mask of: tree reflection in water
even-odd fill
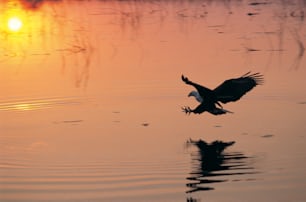
[[[202,140],[201,139],[197,141],[191,139],[186,142],[187,146],[195,146],[199,149],[196,153],[192,153],[192,159],[193,169],[190,176],[186,178],[192,182],[186,184],[187,187],[190,188],[186,193],[190,193],[200,191],[204,191],[215,190],[211,185],[215,183],[219,183],[228,181],[230,180],[224,176],[244,175],[249,174],[255,174],[254,168],[248,165],[248,159],[253,158],[245,156],[242,152],[223,152],[226,148],[231,146],[236,142],[232,141],[232,142],[215,141],[211,143],[208,143]]]

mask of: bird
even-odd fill
[[[191,81],[183,75],[180,77],[185,84],[193,86],[197,91],[191,91],[188,95],[188,97],[194,97],[200,104],[194,109],[192,109],[188,106],[182,107],[183,112],[184,112],[188,115],[192,113],[196,114],[200,114],[206,111],[214,115],[219,115],[229,113],[234,113],[223,108],[221,104],[225,104],[229,102],[233,102],[237,101],[244,95],[258,85],[262,85],[264,81],[263,75],[258,72],[256,73],[247,72],[247,73],[239,77],[226,80],[221,84],[212,90],[208,88]]]

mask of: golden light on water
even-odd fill
[[[30,110],[33,108],[30,104],[18,104],[14,106],[15,110],[21,111],[25,111]]]
[[[22,29],[23,24],[22,20],[20,18],[16,17],[11,17],[8,21],[7,26],[8,24],[8,29],[13,32],[17,32],[20,31],[21,27]]]
[[[0,112],[3,111],[29,111],[45,109],[54,108],[54,107],[78,105],[82,103],[81,99],[77,97],[58,97],[54,98],[49,98],[22,100],[13,100],[4,102],[0,102]]]
[[[172,1],[133,1],[11,0],[1,0],[0,6],[0,201],[54,201],[84,201],[94,199],[98,201],[157,201],[161,200],[180,201],[226,201],[271,200],[306,201],[306,195],[303,189],[306,185],[306,135],[306,101],[305,84],[306,66],[305,53],[306,21],[303,17],[306,7],[292,5],[294,1],[241,1],[192,1],[188,0]],[[218,86],[227,79],[239,77],[249,71],[263,73],[265,84],[258,86],[237,102],[222,105],[234,114],[215,116],[206,114],[186,116],[180,109],[184,106],[197,107],[198,103],[186,95],[195,88],[183,84],[181,77],[182,73],[193,81],[210,88]],[[237,142],[223,154],[206,158],[195,146],[186,148],[190,139],[208,141]]]
[[[26,15],[27,11],[23,8],[21,2],[17,0],[11,0],[13,1],[8,1],[2,5],[1,9],[0,18],[0,29],[2,33],[7,33],[7,34],[21,31],[21,29],[24,29],[24,24],[26,21]]]

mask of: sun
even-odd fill
[[[8,29],[11,31],[15,32],[19,31],[22,27],[23,24],[21,20],[19,19],[21,18],[15,17],[11,17],[8,21]]]

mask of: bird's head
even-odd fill
[[[197,91],[191,91],[188,95],[188,97],[194,96],[197,101],[201,103],[202,103],[203,99]]]

